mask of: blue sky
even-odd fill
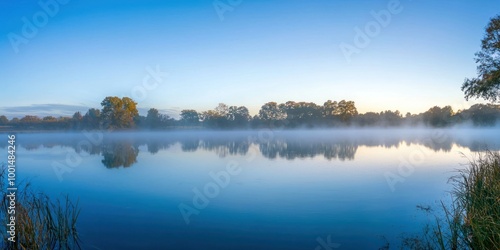
[[[49,0],[41,0],[40,3],[57,3],[57,10],[50,14],[36,1],[1,1],[0,6],[0,77],[2,89],[0,93],[0,113],[12,117],[26,114],[41,115],[65,115],[91,107],[100,108],[100,103],[105,96],[124,96],[137,97],[141,111],[154,107],[172,115],[183,109],[209,110],[221,102],[231,105],[246,105],[254,115],[264,102],[310,101],[320,104],[327,100],[354,100],[360,112],[391,110],[416,113],[422,112],[434,105],[451,105],[455,110],[467,107],[478,101],[465,102],[460,87],[465,77],[475,77],[476,67],[473,59],[484,33],[484,29],[490,18],[500,13],[500,1],[451,1],[399,0],[400,13],[391,14],[391,21],[368,38],[369,42],[347,61],[339,44],[354,44],[356,26],[362,30],[376,21],[371,12],[387,11],[391,1],[322,1],[290,0],[286,1],[242,0],[240,4],[231,6],[236,0],[220,0],[230,11],[224,12],[222,21],[212,0],[138,1],[96,1],[64,0],[65,4]],[[22,34],[26,19],[37,28],[37,33]],[[150,72],[158,69],[163,72],[162,82],[156,83]],[[24,39],[22,43],[12,43],[13,34]],[[149,81],[143,86],[145,77]]]

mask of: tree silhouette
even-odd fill
[[[343,100],[338,103],[337,113],[336,111],[336,113],[344,123],[349,123],[354,116],[358,115],[358,112],[353,101],[347,101]]]
[[[495,16],[497,17],[492,18],[486,28],[486,33],[481,43],[481,50],[475,54],[475,61],[479,64],[477,67],[478,78],[465,79],[461,89],[464,93],[467,100],[473,97],[476,98],[482,98],[494,102],[498,101],[500,97],[500,15]]]
[[[146,118],[146,122],[149,128],[155,129],[160,127],[162,122],[162,118],[161,115],[157,109],[153,108],[151,108],[150,110],[149,108]]]
[[[452,120],[451,120],[454,113],[452,108],[450,107],[452,106],[446,106],[442,108],[438,107],[439,106],[434,106],[425,113],[424,114],[424,122],[428,124],[429,125],[436,127],[443,127],[448,125],[451,124]]]
[[[1,117],[0,115],[0,125],[7,125],[9,122],[8,118],[6,116],[2,115]]]
[[[284,120],[286,117],[286,110],[285,110],[283,105],[279,105],[275,102],[268,102],[262,106],[259,112],[259,118],[263,120],[272,121]]]
[[[83,126],[85,129],[95,129],[99,128],[101,116],[100,115],[100,111],[101,110],[92,108],[87,111],[87,113],[83,116],[82,120]]]
[[[191,125],[195,126],[199,124],[200,118],[198,112],[197,112],[194,110],[182,110],[180,115],[182,124],[185,125]]]

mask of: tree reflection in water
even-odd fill
[[[126,132],[102,133],[103,139],[99,144],[93,144],[81,133],[58,133],[28,134],[20,135],[19,146],[26,150],[40,150],[44,148],[63,147],[71,147],[78,155],[101,155],[103,165],[108,168],[129,167],[136,163],[141,146],[145,146],[150,154],[155,154],[177,144],[183,152],[194,152],[200,150],[213,152],[220,157],[235,155],[243,156],[247,154],[251,146],[259,150],[263,157],[270,159],[281,158],[291,160],[298,158],[307,158],[322,156],[328,160],[353,160],[359,146],[372,147],[398,148],[401,144],[412,145],[420,145],[435,151],[450,152],[454,145],[467,148],[472,151],[495,150],[500,150],[500,133],[495,130],[467,130],[463,132],[450,130],[422,130],[418,131],[408,130],[395,131],[391,130],[334,130],[312,131],[277,131],[269,140],[257,141],[250,138],[257,138],[258,131],[189,131],[167,132]],[[0,141],[0,148],[7,147],[6,141]]]
[[[130,167],[132,165],[137,162],[137,157],[139,152],[138,148],[132,145],[132,143],[125,141],[118,142],[112,142],[102,146],[102,152],[103,158],[101,162],[108,168]]]
[[[302,142],[290,140],[290,141],[278,139],[259,144],[259,149],[263,156],[270,159],[274,159],[278,157],[284,158],[290,160],[297,158],[303,158],[314,157],[318,155],[322,155],[329,160],[335,159],[344,160],[353,160],[358,147],[359,146],[347,141],[327,143],[323,142],[302,141]]]

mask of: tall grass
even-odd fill
[[[465,168],[458,170],[458,174],[450,179],[454,187],[451,193],[452,197],[452,202],[448,206],[441,202],[444,216],[440,217],[436,216],[436,223],[432,228],[427,225],[422,236],[412,237],[408,237],[403,239],[402,249],[427,250],[437,249],[444,250],[472,249],[473,250],[500,250],[500,154],[497,152],[487,152],[478,155],[473,159],[469,161],[469,163]]]
[[[0,194],[1,198],[0,205],[0,215],[3,220],[0,226],[0,233],[2,237],[1,245],[3,249],[27,249],[31,250],[52,249],[80,249],[80,240],[77,231],[76,224],[80,211],[78,207],[78,202],[74,203],[66,196],[61,200],[52,201],[47,195],[35,192],[31,187],[29,183],[25,184],[18,188],[17,192],[15,213],[16,217],[16,242],[13,243],[8,240],[9,235],[7,231],[8,216],[9,198],[7,197],[5,165],[0,173]]]
[[[467,168],[460,170],[459,175],[452,178],[455,185],[455,189],[453,193],[456,199],[454,203],[459,207],[455,209],[460,210],[462,218],[462,233],[466,236],[465,240],[471,249],[500,249],[500,154],[497,152],[487,152],[470,161],[470,163]]]

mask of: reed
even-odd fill
[[[1,201],[0,204],[0,215],[5,221],[0,226],[0,233],[2,236],[2,249],[27,249],[31,250],[52,249],[80,249],[80,239],[77,230],[76,224],[80,211],[78,202],[73,203],[67,195],[61,199],[53,200],[43,193],[38,193],[33,190],[29,182],[17,188],[15,213],[16,217],[16,242],[12,243],[7,238],[11,236],[5,232],[9,231],[6,226],[9,214],[7,214],[9,203],[6,190],[6,177],[5,166],[2,166],[2,170],[0,174],[0,182],[2,190],[0,190]]]

